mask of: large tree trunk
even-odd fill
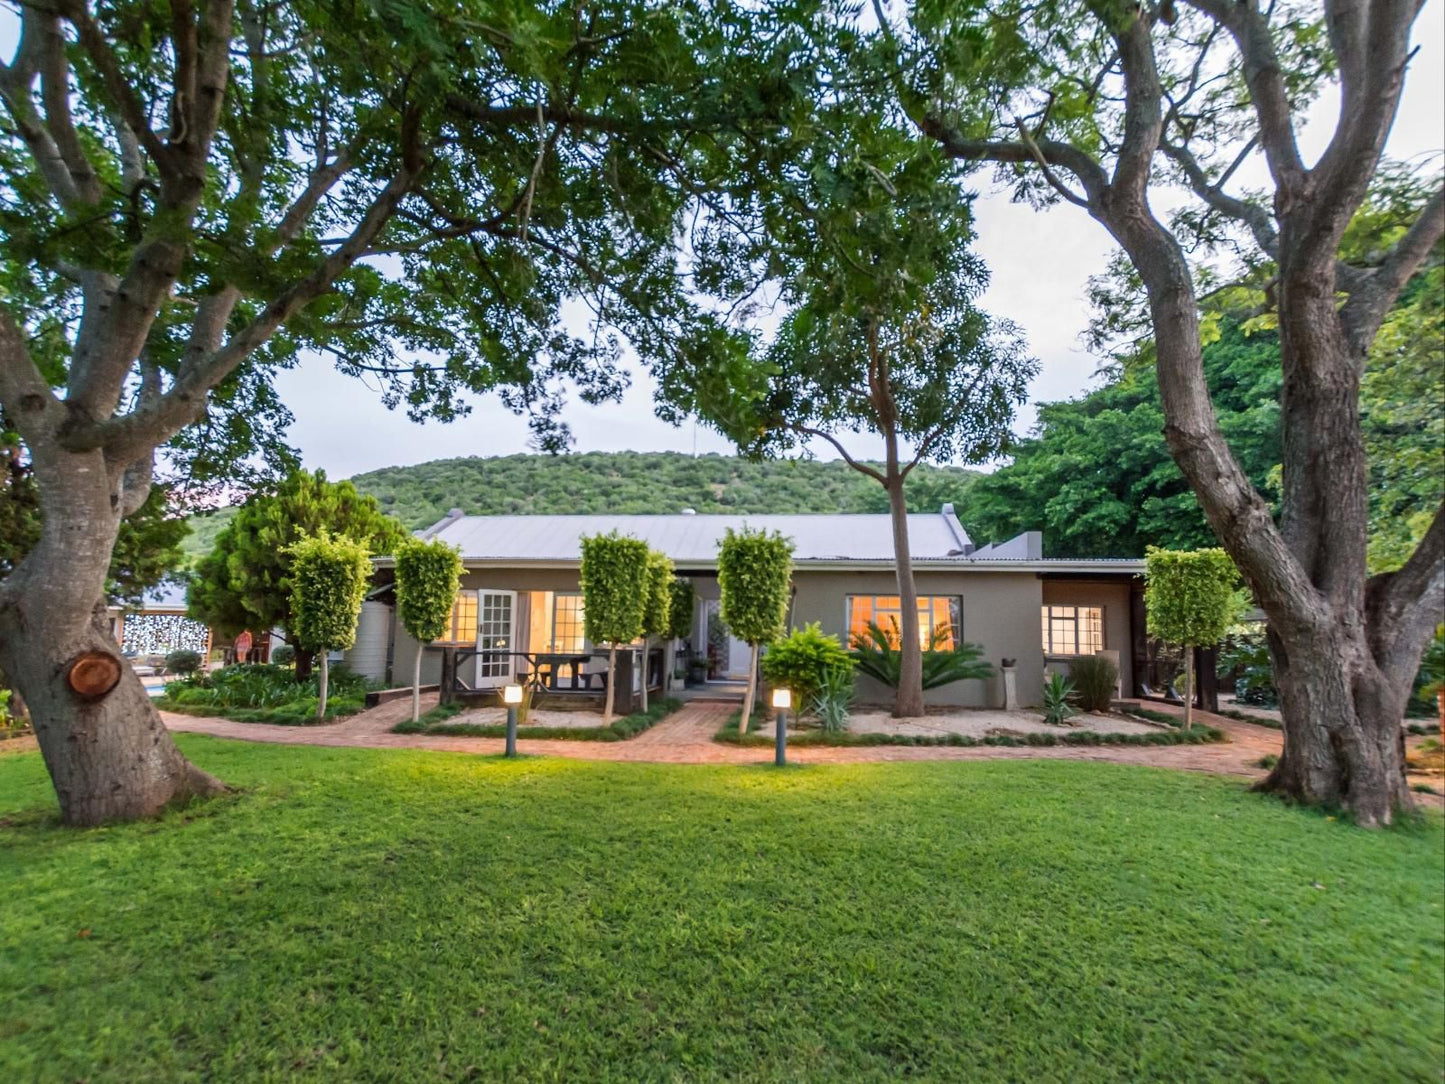
[[[888,472],[885,487],[888,493],[900,606],[900,673],[893,714],[897,718],[910,718],[924,716],[925,708],[922,680],[922,652],[917,590],[912,569],[904,479],[898,472],[896,440],[890,439],[888,443]]]
[[[41,480],[43,527],[39,543],[5,582],[0,597],[0,665],[23,695],[66,823],[85,826],[154,815],[177,800],[224,790],[222,783],[192,766],[177,749],[138,677],[122,659],[110,635],[103,590],[125,499],[123,475],[107,464],[101,453],[72,453],[42,447],[35,454],[35,472]],[[100,653],[119,661],[120,679],[111,690],[87,700],[70,688],[70,663],[83,653]]]
[[[1283,718],[1284,747],[1279,763],[1259,788],[1300,801],[1346,809],[1364,826],[1383,825],[1415,807],[1404,777],[1402,717],[1416,670],[1436,619],[1422,608],[1438,607],[1440,524],[1437,519],[1411,566],[1395,577],[1366,578],[1367,503],[1365,463],[1358,418],[1358,387],[1364,359],[1353,357],[1334,306],[1334,276],[1307,269],[1291,276],[1286,262],[1279,296],[1282,358],[1283,510],[1279,525],[1240,469],[1218,428],[1204,377],[1192,280],[1178,244],[1148,215],[1117,220],[1116,231],[1149,290],[1168,443],[1221,543],[1238,565],[1268,619],[1270,647]]]

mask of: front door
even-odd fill
[[[516,591],[479,590],[478,595],[477,655],[475,688],[496,687],[511,683],[515,672]]]

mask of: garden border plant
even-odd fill
[[[683,701],[673,698],[665,698],[653,702],[648,709],[615,719],[607,725],[596,727],[551,727],[525,726],[517,728],[516,735],[519,739],[532,739],[609,742],[624,741],[644,732],[683,706]],[[392,733],[438,736],[501,738],[506,736],[506,724],[487,724],[449,723],[445,721],[466,710],[457,705],[447,705],[426,713],[416,722],[406,720],[392,727]]]
[[[319,672],[298,683],[291,668],[273,663],[245,663],[170,681],[156,704],[160,710],[187,715],[228,719],[237,722],[295,726],[321,725],[364,710],[366,692],[376,685],[339,664],[330,667],[331,690],[324,719],[317,717]],[[236,702],[242,696],[246,702]]]

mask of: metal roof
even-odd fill
[[[795,562],[894,560],[890,517],[885,514],[753,515],[614,515],[450,516],[421,534],[456,545],[465,560],[579,561],[582,537],[615,531],[642,540],[680,565],[713,564],[727,528],[776,530],[793,541]],[[960,557],[971,544],[967,534],[950,511],[927,514],[909,514],[910,551],[919,559]]]
[[[893,569],[894,557],[890,517],[886,514],[730,515],[666,514],[466,516],[457,509],[419,535],[441,539],[457,547],[468,565],[566,568],[579,564],[581,537],[614,531],[637,538],[669,556],[681,568],[714,568],[719,545],[728,527],[777,530],[795,542],[794,564],[819,569]],[[909,536],[912,558],[923,568],[978,571],[997,570],[1033,573],[1135,573],[1143,571],[1143,561],[1127,559],[1078,560],[1044,558],[1040,532],[1026,532],[1004,542],[976,547],[948,504],[939,513],[909,514]]]

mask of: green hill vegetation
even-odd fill
[[[456,507],[470,514],[674,513],[690,507],[699,513],[743,513],[887,512],[886,496],[881,486],[836,460],[758,462],[714,454],[695,457],[684,453],[591,452],[554,456],[534,454],[448,459],[369,472],[351,478],[359,491],[376,497],[383,508],[412,530],[428,526]],[[914,511],[935,511],[948,500],[960,505],[979,471],[923,464],[909,478],[909,504]],[[194,517],[186,548],[191,557],[207,552],[234,511],[225,509]]]

